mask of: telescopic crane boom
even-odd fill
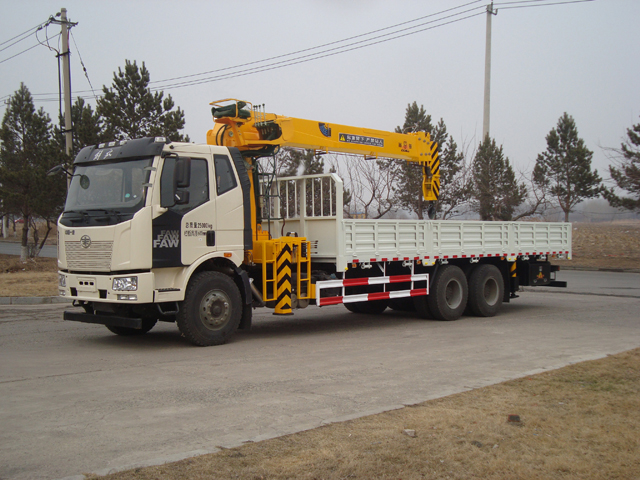
[[[264,112],[263,107],[254,106],[249,102],[232,99],[225,99],[211,103],[215,126],[207,134],[207,144],[239,148],[245,158],[256,158],[275,154],[280,147],[288,147],[310,149],[321,152],[330,152],[363,155],[366,159],[387,158],[414,162],[422,166],[423,174],[422,188],[425,201],[434,201],[438,200],[440,185],[439,162],[436,142],[431,141],[429,134],[424,132],[400,133],[369,129],[283,116]]]

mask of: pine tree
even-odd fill
[[[528,192],[524,183],[518,184],[515,175],[508,158],[504,156],[503,147],[496,145],[495,139],[491,139],[487,136],[480,145],[473,162],[472,169],[473,176],[471,190],[473,200],[472,205],[475,211],[479,213],[481,220],[496,220],[511,221],[515,210],[525,199]]]
[[[607,189],[603,192],[605,197],[612,206],[640,212],[640,122],[627,130],[627,141],[621,145],[621,149],[618,152],[622,157],[617,168],[611,164],[609,167],[611,177],[619,188],[628,192],[631,196],[625,197],[621,197],[615,194],[612,189]]]
[[[434,127],[431,115],[427,114],[423,106],[418,107],[417,102],[407,105],[403,127],[396,127],[396,133],[405,133],[422,131],[430,134],[431,140],[437,142],[440,162],[440,196],[435,205],[435,212],[438,218],[443,219],[455,214],[460,206],[468,200],[469,189],[465,177],[464,153],[458,151],[457,145],[452,136],[448,135],[446,126],[442,118]],[[423,171],[420,165],[410,162],[400,162],[392,160],[384,160],[379,162],[381,168],[393,168],[397,170],[397,183],[394,187],[395,201],[403,208],[416,213],[419,219],[425,218],[430,207],[431,203],[424,200],[422,192]]]
[[[538,155],[536,162],[536,168],[544,177],[543,181],[548,184],[550,194],[555,197],[558,204],[565,214],[565,222],[569,222],[569,214],[577,204],[584,200],[598,196],[602,190],[601,179],[596,170],[591,171],[591,162],[593,154],[586,146],[583,139],[579,138],[574,118],[565,112],[559,119],[556,128],[552,129],[546,137],[547,145],[546,151]]]
[[[174,102],[169,94],[165,99],[163,91],[152,93],[149,87],[150,75],[143,61],[141,69],[133,62],[126,60],[124,72],[120,67],[114,75],[112,88],[103,87],[104,96],[97,101],[97,113],[104,119],[105,137],[116,140],[137,138],[149,136],[163,136],[173,141],[189,141],[189,137],[179,133],[185,126],[184,113],[179,107],[174,111]]]
[[[322,156],[318,155],[312,150],[304,150],[285,147],[276,155],[276,163],[278,175],[282,177],[286,176],[311,175],[324,173],[324,163]]]
[[[61,211],[66,191],[65,179],[60,176],[47,177],[46,173],[52,167],[61,163],[62,155],[53,139],[50,117],[41,109],[36,112],[31,94],[25,85],[21,84],[19,88],[9,100],[0,129],[0,198],[7,212],[19,215],[24,219],[24,225],[21,243],[21,259],[25,262],[28,254],[28,232],[32,217],[37,216],[47,219],[49,224]]]
[[[72,127],[72,144],[71,157],[67,162],[71,163],[80,150],[86,146],[95,145],[111,139],[104,137],[103,120],[84,99],[79,97],[71,107]],[[63,132],[64,120],[61,115],[59,123],[62,127],[54,127],[54,137],[58,143],[60,151],[66,151],[66,139]]]

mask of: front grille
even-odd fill
[[[71,270],[104,271],[110,271],[113,245],[112,241],[93,241],[88,248],[84,248],[79,241],[65,241],[67,268]]]

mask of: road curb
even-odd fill
[[[35,305],[54,304],[71,303],[71,300],[63,297],[54,296],[52,297],[0,297],[0,305]]]

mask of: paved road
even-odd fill
[[[0,241],[0,254],[15,255],[20,255],[21,247],[20,243]],[[45,245],[39,255],[43,257],[56,258],[57,256],[57,245]]]
[[[311,428],[330,422],[378,412],[629,349],[640,347],[640,327],[637,298],[558,293],[557,289],[547,293],[524,292],[498,316],[490,319],[464,318],[455,322],[422,321],[391,310],[375,317],[350,314],[341,306],[305,309],[292,317],[273,317],[269,312],[257,313],[253,331],[238,334],[229,345],[201,349],[186,344],[172,324],[161,324],[144,337],[126,338],[110,334],[104,327],[61,321],[62,305],[0,307],[0,479],[59,478],[84,472],[104,472],[130,465],[155,463],[216,450],[217,446],[231,446]]]
[[[564,270],[557,274],[559,280],[568,281],[568,288],[553,288],[525,287],[525,291],[550,292],[560,292],[564,291],[572,293],[604,295],[608,295],[631,296],[640,297],[640,273],[593,271]]]

